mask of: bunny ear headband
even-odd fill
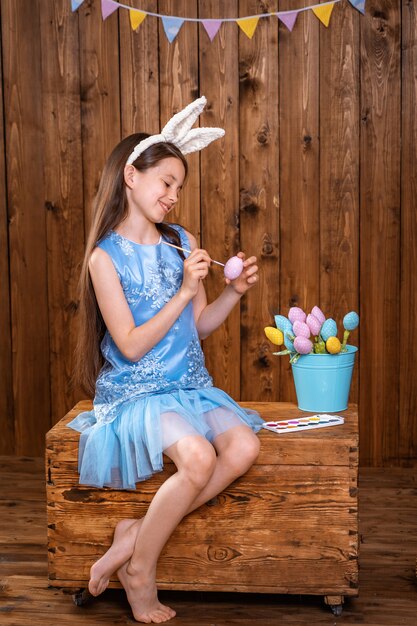
[[[152,145],[163,142],[169,142],[177,146],[182,153],[186,154],[203,149],[213,141],[225,135],[224,129],[212,127],[204,128],[191,128],[203,110],[207,102],[206,98],[203,96],[191,103],[171,118],[162,130],[160,134],[151,136],[143,140],[137,144],[127,160],[126,164],[130,166],[139,156],[143,152]]]

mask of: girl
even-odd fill
[[[133,134],[116,146],[105,165],[95,203],[93,221],[81,277],[80,328],[77,372],[87,391],[95,394],[93,411],[80,414],[69,426],[81,432],[79,451],[80,484],[130,489],[163,468],[162,452],[172,459],[178,471],[164,482],[154,497],[144,518],[140,520],[123,520],[116,527],[112,547],[92,566],[89,591],[96,596],[107,587],[110,575],[116,571],[137,621],[160,623],[172,618],[176,612],[158,602],[155,579],[157,559],[164,545],[183,517],[218,494],[251,466],[258,454],[259,444],[254,432],[260,429],[262,421],[257,414],[245,411],[224,392],[214,387],[205,366],[199,340],[208,336],[221,324],[241,297],[257,280],[256,258],[239,253],[244,262],[244,272],[234,281],[226,280],[225,290],[208,306],[203,283],[212,262],[208,253],[198,247],[195,238],[181,227],[164,223],[164,219],[175,207],[187,173],[187,163],[183,154],[203,147],[223,133],[220,129],[190,129],[206,103],[201,97],[171,119],[160,135]],[[171,243],[191,252],[185,254],[164,243]]]

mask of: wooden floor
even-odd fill
[[[173,626],[195,626],[246,625],[333,626],[337,624],[377,626],[417,626],[417,588],[415,574],[417,548],[417,469],[363,469],[360,478],[360,526],[361,538],[359,598],[347,600],[342,616],[336,618],[319,597],[167,592],[161,594],[162,599],[177,611],[178,616],[169,623]],[[49,588],[47,582],[44,480],[43,459],[0,457],[0,624],[10,626],[67,626],[113,624],[111,625],[135,624],[123,593],[117,590],[109,590],[85,607],[75,607],[71,598],[60,590]]]

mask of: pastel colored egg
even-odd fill
[[[302,322],[298,320],[296,320],[293,325],[293,329],[295,337],[296,336],[302,336],[308,338],[310,337],[310,329],[308,325],[304,322]]]
[[[234,280],[240,276],[243,270],[243,260],[237,256],[232,256],[226,263],[224,269],[224,274],[226,278],[230,280]]]
[[[318,306],[314,306],[311,312],[312,316],[313,315],[323,324],[325,320],[326,319],[324,314]]]
[[[321,328],[320,333],[321,336],[324,341],[327,341],[328,338],[337,335],[337,326],[336,321],[331,318],[327,318],[324,322]]]
[[[313,346],[312,342],[307,338],[303,336],[297,336],[294,340],[294,347],[296,351],[300,354],[308,354],[312,352]]]
[[[281,315],[276,315],[274,316],[276,327],[283,332],[286,328],[291,327],[291,332],[292,330],[292,326],[289,320],[285,316]]]
[[[304,311],[299,307],[291,307],[289,311],[288,316],[289,319],[292,324],[297,320],[303,322],[305,322],[306,318],[306,315]]]
[[[327,351],[331,354],[336,354],[340,353],[341,349],[341,343],[337,337],[333,336],[327,339],[326,343],[326,347]]]
[[[270,327],[265,327],[264,330],[266,337],[275,345],[281,346],[284,342],[284,337],[282,331],[277,328],[272,327],[268,326]]]
[[[351,311],[344,316],[343,321],[343,325],[346,330],[351,331],[355,330],[358,327],[359,323],[359,317],[357,313],[353,311]]]
[[[306,323],[309,328],[312,335],[317,336],[319,335],[321,329],[322,323],[314,314],[309,314],[306,319]]]

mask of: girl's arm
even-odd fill
[[[200,339],[205,339],[223,323],[242,296],[249,289],[256,283],[258,278],[257,274],[258,268],[256,264],[256,257],[252,256],[246,260],[243,252],[237,253],[244,261],[244,269],[241,275],[233,281],[226,279],[226,287],[217,299],[207,305],[207,299],[204,287],[202,281],[200,281],[199,289],[193,299],[193,307],[197,330],[199,335]],[[187,232],[190,243],[191,250],[196,249],[197,243],[195,239],[191,234]]]
[[[196,250],[184,261],[184,274],[182,286],[167,304],[148,321],[140,326],[136,326],[114,266],[108,254],[100,248],[95,248],[90,258],[89,269],[98,304],[105,324],[109,332],[122,354],[131,361],[136,361],[141,358],[162,339],[187,305],[197,293],[201,280],[207,275],[210,260],[206,252],[202,250]]]

